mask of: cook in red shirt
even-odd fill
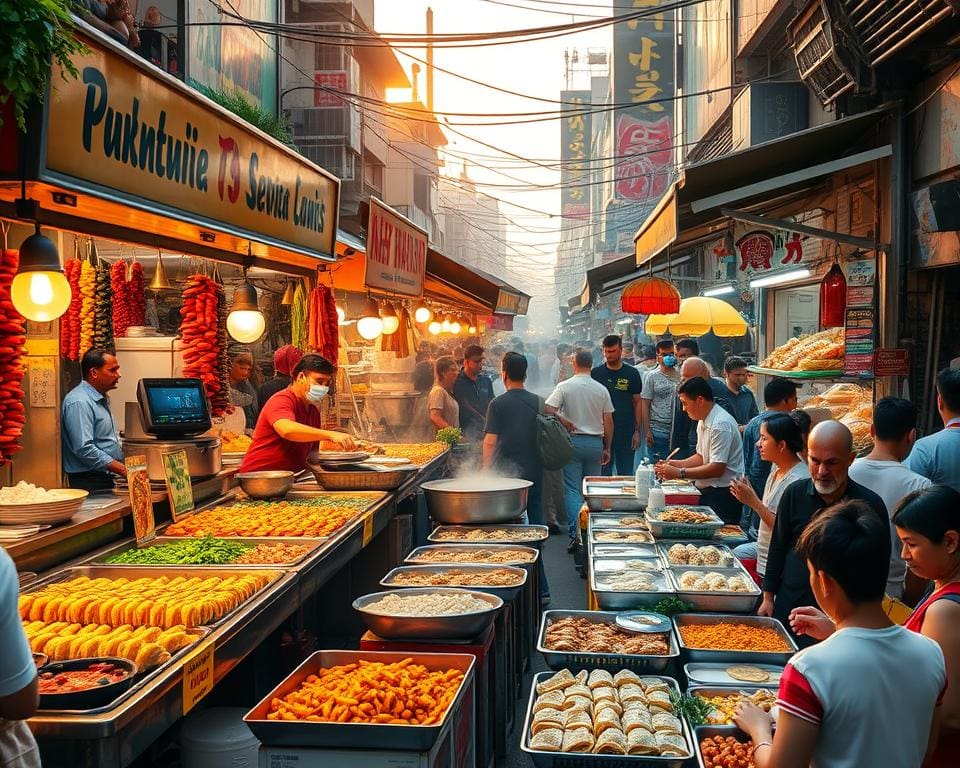
[[[307,456],[319,441],[332,442],[345,451],[355,450],[356,444],[348,434],[320,428],[321,420],[319,405],[327,395],[335,370],[334,365],[324,357],[314,354],[306,354],[293,370],[291,384],[270,398],[260,412],[253,435],[253,440],[239,469],[240,472],[268,470],[286,470],[298,472],[305,468]]]

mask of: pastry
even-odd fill
[[[630,670],[622,670],[613,675],[613,681],[616,686],[619,687],[627,683],[640,683],[641,679],[636,673]]]
[[[577,728],[575,729],[563,731],[561,750],[563,752],[590,752],[594,745],[594,737],[592,731],[586,728]]]
[[[593,750],[594,754],[612,754],[625,755],[627,748],[627,742],[625,734],[617,728],[610,728],[602,733],[597,740]]]
[[[551,691],[564,689],[574,684],[574,677],[568,669],[563,669],[537,685],[536,690],[537,694],[540,695]]]
[[[587,684],[591,690],[596,688],[599,686],[613,686],[615,685],[613,677],[607,670],[598,669],[590,672]]]
[[[639,684],[629,683],[622,686],[619,690],[620,701],[625,705],[631,702],[637,702],[643,704],[647,704],[647,698],[643,690]]]
[[[547,728],[561,728],[565,721],[566,714],[558,710],[550,708],[545,708],[535,713],[531,728],[532,732],[536,733]]]
[[[592,698],[581,696],[569,696],[563,700],[561,708],[566,711],[577,709],[585,709],[589,711],[591,708],[593,703]]]
[[[629,735],[633,730],[640,729],[653,733],[652,718],[647,710],[639,707],[626,710],[622,717],[623,730]]]
[[[558,709],[567,709],[563,706],[566,699],[561,691],[549,691],[549,692],[539,695],[534,704],[534,714],[543,709],[549,708]]]
[[[655,677],[641,677],[641,683],[646,694],[649,695],[651,691],[661,691],[665,693],[669,693],[670,689],[668,684],[663,679]]]
[[[656,714],[656,710],[661,710],[668,713],[673,713],[673,707],[669,694],[659,690],[653,691],[648,691],[646,693],[649,707],[652,713]]]
[[[654,735],[659,752],[662,757],[686,757],[690,755],[690,751],[685,740],[681,735],[662,732],[657,732]]]
[[[614,710],[609,708],[603,708],[596,711],[593,721],[593,731],[597,737],[609,728],[622,729],[621,721]]]
[[[565,688],[563,692],[566,697],[575,696],[585,696],[589,698],[592,697],[592,690],[584,684],[579,684]]]
[[[651,720],[655,733],[662,732],[680,734],[682,733],[682,725],[680,720],[672,714],[663,712],[659,713],[653,713]]]
[[[543,751],[556,752],[560,751],[563,743],[564,734],[563,731],[557,728],[550,728],[539,731],[533,734],[529,743],[531,749]]]
[[[592,697],[595,704],[598,704],[603,701],[617,702],[618,700],[617,690],[611,686],[599,686],[593,690],[593,695]]]
[[[651,732],[638,728],[627,734],[627,754],[632,755],[656,755],[660,753],[660,749],[654,736]]]
[[[593,728],[593,721],[589,711],[584,709],[571,710],[566,712],[563,722],[563,727],[564,731],[577,728]]]

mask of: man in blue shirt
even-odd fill
[[[62,405],[61,415],[62,457],[64,470],[68,476],[71,487],[93,491],[113,489],[113,476],[126,476],[126,470],[116,428],[110,408],[107,393],[115,388],[120,378],[119,363],[114,355],[101,349],[93,348],[85,353],[81,361],[82,382],[67,394]]]
[[[733,408],[733,414],[743,433],[743,429],[758,413],[757,403],[753,392],[746,384],[748,376],[746,360],[736,356],[731,356],[726,359],[724,366],[725,391],[724,396]]]
[[[908,468],[937,484],[946,484],[960,492],[960,368],[945,368],[939,372],[936,382],[937,396],[937,406],[945,429],[916,441],[906,463]]]
[[[484,349],[478,345],[469,345],[464,351],[463,366],[453,386],[453,395],[459,405],[460,411],[460,427],[467,442],[478,443],[483,439],[488,406],[494,398],[493,384],[489,377],[483,373],[484,361]]]

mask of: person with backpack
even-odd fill
[[[482,466],[503,475],[527,480],[533,483],[528,492],[527,514],[530,524],[544,524],[543,501],[543,462],[540,454],[538,421],[542,410],[540,398],[525,388],[528,363],[524,355],[514,352],[506,352],[501,365],[501,377],[506,391],[491,401],[487,409],[485,432],[482,447]],[[550,599],[549,588],[540,558],[540,594],[542,606],[548,604]]]

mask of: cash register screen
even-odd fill
[[[145,431],[149,434],[172,436],[196,434],[208,430],[211,425],[208,402],[200,379],[174,379],[143,379],[139,382],[138,397]]]

